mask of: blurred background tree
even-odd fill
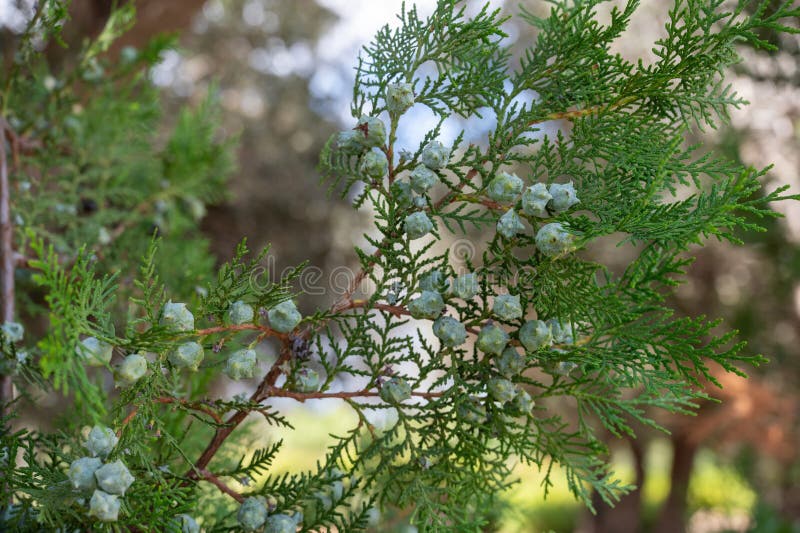
[[[166,94],[168,111],[188,102],[198,103],[215,83],[223,106],[222,129],[239,137],[238,170],[229,182],[227,200],[208,210],[201,225],[219,262],[227,258],[242,235],[248,237],[253,249],[271,241],[276,272],[307,259],[323,274],[302,303],[308,310],[324,298],[325,286],[337,266],[356,263],[351,251],[368,225],[363,216],[325,196],[325,188],[317,186],[316,162],[320,148],[331,133],[344,125],[352,76],[351,65],[355,50],[399,10],[399,0],[377,2],[368,0],[137,0],[138,23],[115,47],[142,46],[160,32],[178,32],[182,49],[168,53],[150,75]],[[728,375],[716,394],[723,402],[704,405],[697,417],[661,420],[673,432],[669,437],[639,428],[640,438],[629,443],[608,438],[618,452],[619,467],[642,487],[611,510],[599,502],[596,517],[584,513],[559,490],[542,505],[535,472],[520,470],[524,482],[508,495],[508,508],[498,509],[497,528],[506,531],[694,531],[800,531],[800,462],[796,448],[800,438],[800,358],[800,210],[792,205],[767,233],[740,236],[751,245],[743,249],[722,244],[705,247],[689,271],[690,282],[680,287],[674,304],[688,315],[725,316],[724,328],[739,329],[753,353],[762,353],[772,361],[746,381]],[[734,87],[752,104],[733,113],[729,128],[695,133],[698,139],[723,149],[729,157],[760,168],[773,161],[772,185],[788,183],[797,189],[800,166],[800,38],[784,34],[764,36],[779,47],[775,53],[742,51],[746,60],[731,74]],[[52,62],[69,62],[78,42],[102,29],[112,3],[106,0],[75,0],[65,37],[71,47],[47,50]],[[622,55],[653,60],[649,46],[662,33],[668,5],[657,0],[646,0],[633,20],[633,38],[619,43]],[[17,33],[30,8],[27,0],[0,0],[0,48]],[[509,42],[531,40],[531,26],[509,22]],[[402,531],[405,526],[401,509],[378,529]],[[544,2],[525,0],[522,5],[534,13],[545,14],[550,7]],[[605,264],[612,265],[617,249],[596,249]],[[491,3],[514,13],[518,3],[496,0]],[[299,448],[314,450],[313,434]],[[424,14],[435,2],[417,2]],[[568,129],[568,124],[552,123],[549,128]]]

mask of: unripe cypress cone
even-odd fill
[[[397,377],[392,377],[380,386],[380,397],[389,404],[399,404],[411,397],[411,387],[405,379]]]
[[[437,170],[446,166],[449,161],[450,155],[450,150],[437,140],[433,140],[426,145],[423,149],[420,158],[421,162],[427,167],[432,170]]]
[[[471,424],[476,424],[482,422],[486,419],[486,410],[485,406],[481,400],[474,397],[463,403],[459,403],[456,409],[457,415],[464,421]]]
[[[385,154],[381,151],[377,149],[372,149],[362,156],[360,164],[360,171],[369,177],[377,179],[382,177],[388,173],[388,160]]]
[[[458,276],[453,282],[451,292],[455,296],[464,300],[468,300],[476,296],[479,292],[480,288],[476,274],[472,273],[468,273]]]
[[[115,381],[117,387],[127,387],[134,384],[146,374],[147,370],[147,361],[141,354],[130,354],[117,367],[115,373]]]
[[[277,305],[268,311],[268,317],[271,327],[277,331],[283,333],[287,333],[293,330],[299,324],[302,319],[302,314],[298,311],[294,301],[288,300]]]
[[[567,376],[574,370],[579,366],[571,361],[560,361],[556,367],[556,372],[561,375]]]
[[[512,239],[518,234],[524,232],[525,227],[515,210],[512,208],[501,216],[497,223],[496,228],[497,232],[507,239]]]
[[[525,415],[529,414],[535,405],[535,401],[533,400],[528,392],[522,389],[518,389],[515,397],[512,402],[514,410],[520,414]]]
[[[99,458],[93,457],[83,457],[71,462],[67,475],[73,488],[77,490],[94,490],[96,486],[95,472],[102,466],[102,462]]]
[[[427,215],[426,213],[420,211],[411,214],[406,217],[404,221],[404,229],[409,238],[413,240],[423,237],[433,229],[433,223]]]
[[[360,154],[367,149],[361,141],[363,135],[360,131],[352,130],[338,132],[337,141],[337,145],[340,150],[348,154]]]
[[[412,206],[414,199],[410,184],[404,181],[397,180],[392,183],[390,188],[392,195],[400,208],[408,208]]]
[[[251,349],[242,349],[232,353],[227,360],[224,373],[232,379],[236,380],[250,378],[254,377],[257,366],[257,361],[256,352]]]
[[[414,191],[420,194],[424,194],[435,185],[440,182],[438,175],[432,170],[427,167],[423,164],[419,164],[410,174],[411,186]]]
[[[302,367],[297,372],[295,376],[295,389],[300,392],[317,392],[319,389],[321,380],[318,371],[310,367]]]
[[[169,354],[168,359],[176,368],[186,368],[196,372],[204,358],[204,349],[199,343],[191,341],[181,344]]]
[[[90,430],[85,447],[95,456],[105,459],[111,452],[118,442],[118,438],[113,430],[107,427],[100,425],[96,425]]]
[[[553,341],[553,336],[550,327],[546,322],[539,320],[533,320],[525,323],[519,330],[519,338],[520,342],[528,352],[534,352],[542,348],[550,346]]]
[[[245,531],[254,531],[262,527],[266,521],[268,512],[266,506],[259,498],[253,497],[248,497],[241,505],[237,513],[237,519],[239,523]]]
[[[572,182],[564,184],[553,183],[550,187],[549,192],[552,198],[548,205],[553,212],[558,213],[566,211],[581,201],[578,198]]]
[[[462,345],[466,340],[467,334],[465,326],[453,317],[443,316],[435,320],[433,324],[433,332],[441,341],[444,346],[455,347]]]
[[[385,144],[386,140],[386,130],[385,125],[382,120],[377,117],[363,116],[359,120],[357,126],[353,129],[358,133],[357,138],[361,145],[368,148],[379,147]]]
[[[118,460],[107,464],[98,469],[95,473],[96,480],[101,489],[109,494],[124,495],[126,491],[135,480],[125,465]]]
[[[295,519],[285,514],[277,514],[267,517],[265,524],[265,533],[295,533],[297,529],[297,523]]]
[[[102,366],[106,365],[111,361],[113,352],[113,347],[109,344],[102,341],[94,337],[87,337],[80,342],[76,347],[76,353],[81,360],[89,366]]]
[[[563,322],[559,319],[553,318],[546,321],[551,330],[554,344],[573,344],[574,340],[574,335],[572,325],[567,322]]]
[[[522,317],[523,313],[519,295],[502,294],[495,297],[492,311],[495,316],[501,320],[510,321]]]
[[[385,100],[387,108],[390,113],[401,114],[410,108],[413,104],[415,99],[412,84],[408,83],[395,83],[393,84],[388,84],[386,90],[386,95]]]
[[[526,359],[524,355],[520,354],[516,348],[508,346],[495,361],[495,365],[497,368],[499,373],[508,378],[510,378],[518,375],[526,368]]]
[[[24,335],[24,326],[19,323],[11,321],[7,321],[0,326],[0,334],[4,339],[5,343],[15,343],[21,341]]]
[[[440,294],[434,291],[423,290],[419,296],[408,304],[408,309],[412,317],[419,319],[435,319],[441,314],[445,306],[444,302]]]
[[[177,331],[194,331],[194,319],[193,315],[187,308],[185,303],[173,302],[170,299],[163,307],[160,320],[160,324],[170,329]]]
[[[175,517],[181,529],[181,533],[200,533],[200,528],[198,524],[195,519],[191,516],[187,514],[180,514]]]
[[[120,503],[117,495],[109,494],[100,490],[95,490],[90,501],[90,508],[89,515],[94,516],[99,520],[103,522],[113,522],[117,521],[120,508]]]
[[[489,324],[480,329],[476,343],[478,349],[486,353],[497,355],[502,353],[509,341],[509,335],[501,328],[494,324]]]
[[[497,401],[503,403],[509,402],[514,399],[517,391],[513,383],[507,379],[503,378],[493,378],[488,381],[487,387],[489,394]]]
[[[536,183],[526,189],[522,196],[522,212],[528,215],[543,218],[549,217],[547,206],[552,197],[543,183]]]
[[[419,283],[420,289],[427,291],[432,291],[442,293],[446,291],[450,285],[449,281],[446,277],[440,270],[434,269],[421,276]]]
[[[547,256],[554,257],[560,256],[573,250],[574,248],[574,235],[568,232],[563,224],[555,222],[544,225],[537,233],[535,237],[535,241],[537,249]]]
[[[488,196],[495,201],[503,203],[510,203],[515,202],[521,193],[524,185],[523,181],[513,173],[501,172],[488,184],[486,191]]]
[[[253,307],[241,300],[239,300],[231,304],[228,314],[229,319],[232,324],[239,325],[245,324],[253,321],[254,315]]]

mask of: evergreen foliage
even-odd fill
[[[632,421],[654,426],[646,407],[689,414],[710,376],[711,361],[734,373],[764,360],[705,317],[677,317],[664,300],[691,264],[690,248],[711,237],[738,243],[737,231],[761,229],[758,221],[776,216],[769,203],[790,198],[780,189],[762,194],[760,180],[769,169],[745,168],[685,143],[690,128],[715,127],[743,102],[723,79],[741,44],[768,48],[761,31],[795,31],[784,23],[800,6],[740,0],[731,9],[721,0],[676,0],[654,64],[632,63],[611,51],[639,3],[631,0],[603,25],[596,20],[597,0],[556,0],[545,19],[523,10],[522,19],[539,29],[536,42],[516,57],[505,45],[501,14],[486,7],[468,18],[462,1],[442,0],[428,19],[404,7],[397,29],[383,28],[358,58],[352,108],[354,130],[333,136],[321,154],[320,169],[331,188],[375,209],[375,231],[366,237],[371,249],[356,249],[362,271],[328,309],[300,317],[291,299],[303,264],[276,280],[262,274],[266,250],[252,255],[243,242],[230,262],[215,269],[196,227],[206,204],[219,199],[232,166],[231,141],[219,139],[215,98],[182,113],[164,139],[157,94],[146,74],[171,42],[164,39],[109,59],[109,46],[134,20],[132,3],[115,10],[102,34],[85,44],[77,63],[54,73],[38,51],[42,42],[57,42],[68,11],[63,0],[41,1],[10,65],[0,76],[0,130],[13,224],[16,317],[31,325],[20,343],[2,335],[3,373],[14,379],[19,395],[4,406],[0,463],[0,523],[6,530],[180,530],[187,514],[210,532],[271,527],[350,531],[367,529],[372,509],[393,505],[413,509],[413,522],[426,531],[481,531],[497,494],[512,483],[510,457],[542,467],[549,487],[559,464],[576,496],[589,505],[593,490],[610,504],[628,489],[610,472],[599,428],[633,436]],[[275,427],[292,427],[286,417],[269,404],[272,398],[344,400],[357,416],[356,426],[337,428],[333,444],[314,470],[277,475],[270,468],[283,444],[281,440],[242,456],[231,444],[247,438],[244,419],[253,412]],[[80,427],[107,424],[119,439],[105,458],[103,487],[118,491],[119,515],[95,507],[109,494],[73,489],[68,467],[89,456]],[[17,427],[16,410],[36,401],[37,389],[54,390],[75,406],[53,433]],[[399,147],[396,136],[411,98],[438,116],[438,126],[419,134],[419,146]],[[452,116],[492,118],[485,143],[466,144],[463,131],[449,147],[438,140],[443,122]],[[481,230],[480,261],[457,270],[455,257],[433,251],[437,241]],[[614,239],[633,255],[626,269],[613,273],[588,253],[601,240]],[[86,336],[114,346],[113,363],[90,369],[78,348]],[[252,376],[250,396],[208,398],[213,381]],[[205,358],[185,364],[174,353],[188,343],[199,343]],[[268,342],[278,349],[270,367],[250,357]],[[570,132],[545,133],[542,123],[569,120]],[[375,411],[394,421],[384,430],[373,425]],[[558,407],[566,399],[578,408],[573,418]],[[241,480],[257,480],[240,493],[229,485]],[[515,231],[504,230],[500,217],[515,218]],[[538,183],[537,196],[524,201],[522,192]],[[431,178],[410,186],[412,172]]]

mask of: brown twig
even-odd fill
[[[463,188],[465,184],[471,182],[479,172],[478,170],[473,168],[468,171],[463,181],[459,183],[455,189],[450,191],[444,195],[433,205],[433,211],[437,211],[447,203],[451,201],[458,192]]]
[[[196,330],[194,334],[198,336],[204,336],[219,333],[233,331],[244,331],[249,330],[260,331],[262,334],[284,340],[288,339],[288,334],[279,332],[266,326],[255,324],[243,324],[239,325],[226,325]]]
[[[336,302],[332,305],[331,310],[334,314],[343,311],[341,310],[349,309],[352,303],[352,297],[368,274],[370,270],[377,262],[382,255],[382,251],[380,246],[371,256],[366,266],[360,270],[350,284],[348,288]],[[381,244],[385,243],[384,239]]]
[[[360,285],[369,273],[371,269],[382,255],[381,246],[385,244],[386,240],[384,239],[376,250],[371,256],[367,263],[359,272],[355,277],[347,289],[331,308],[332,313],[337,313],[352,308],[352,297],[358,289]],[[462,188],[464,184],[472,180],[479,172],[475,169],[471,169],[467,174],[465,179],[454,191],[450,191],[437,201],[430,210],[435,212],[448,202],[452,200],[455,193]]]
[[[0,321],[5,322],[13,321],[15,313],[15,282],[14,278],[15,262],[15,254],[13,246],[13,229],[10,211],[10,192],[7,157],[5,143],[5,133],[7,124],[4,118],[0,117],[0,294],[2,294],[2,301],[0,305]],[[1,375],[0,380],[0,414],[6,415],[14,398],[14,386],[10,375]]]
[[[18,252],[14,253],[14,260],[16,267],[21,268],[31,268],[30,262],[32,259]]]
[[[347,302],[340,308],[336,311],[341,312],[352,309],[364,308],[369,306],[369,309],[376,309],[386,311],[397,317],[406,315],[410,315],[410,313],[405,307],[394,305],[385,304],[377,302],[370,303],[368,300],[362,299],[352,300]]]
[[[504,211],[514,206],[507,204],[503,204],[489,199],[476,196],[468,195],[457,195],[456,199],[467,202],[473,203],[480,204],[487,208],[493,210]]]
[[[211,417],[217,424],[222,425],[224,422],[220,416],[212,410],[198,403],[188,401],[183,399],[168,397],[160,397],[155,399],[156,403],[167,404],[178,404],[195,411],[201,412]]]
[[[19,153],[30,155],[43,148],[43,144],[41,140],[20,136],[7,125],[5,128],[5,137],[8,141],[12,149],[12,155],[14,167],[18,169],[19,163]]]
[[[228,437],[248,415],[251,411],[242,409],[233,414],[224,422],[224,426],[217,428],[211,440],[199,458],[184,476],[189,479],[198,479],[198,474],[205,469],[213,458],[217,451]],[[288,345],[288,341],[284,340],[282,349],[278,358],[250,398],[251,402],[259,402],[263,400],[266,391],[273,386],[282,372],[282,366],[289,359],[291,352]]]
[[[234,330],[257,330],[271,334],[282,341],[283,346],[278,358],[250,398],[251,401],[260,402],[271,396],[283,395],[297,399],[322,398],[330,397],[347,399],[360,396],[376,396],[378,392],[368,391],[361,391],[346,393],[300,393],[306,396],[299,396],[295,393],[274,387],[275,382],[283,371],[283,364],[288,361],[292,353],[289,347],[289,334],[280,334],[263,326],[245,325],[241,326],[221,326],[197,331],[198,336]],[[228,418],[221,427],[217,428],[212,438],[198,459],[185,475],[188,482],[203,476],[206,468],[224,442],[249,414],[250,410],[239,410]],[[344,293],[334,303],[330,309],[332,313],[339,313],[346,310],[367,307],[368,300],[354,300],[353,296],[362,282],[381,257],[384,240],[373,253],[367,263],[354,278]],[[453,191],[449,192],[433,205],[432,210],[437,210],[453,199],[454,194],[478,174],[478,170],[472,168],[467,174],[465,180]],[[408,315],[408,310],[402,307],[379,303],[373,303],[371,308],[387,311],[397,316]],[[324,325],[319,323],[316,327],[308,328],[298,335],[307,338]],[[433,397],[442,396],[441,392],[418,392],[414,395],[425,397]],[[394,175],[390,172],[390,180]]]
[[[544,118],[533,120],[526,125],[530,126],[541,123],[556,120],[563,120],[582,117],[597,113],[606,106],[596,106],[591,108],[569,110],[567,111],[551,113],[547,115]]]
[[[132,410],[123,420],[120,427],[117,431],[116,434],[119,439],[124,429],[137,414],[138,412],[138,407],[134,406]]]
[[[211,472],[204,468],[199,470],[199,472],[202,478],[212,483],[216,486],[223,492],[227,494],[237,501],[240,504],[244,502],[244,497],[240,494],[229,487]]]
[[[365,397],[377,397],[380,393],[375,390],[369,390],[330,392],[303,392],[291,391],[277,387],[272,386],[267,388],[268,397],[279,397],[295,399],[300,402],[304,402],[310,399],[347,399]],[[445,392],[437,391],[414,391],[410,394],[415,397],[419,397],[428,399],[442,397]]]

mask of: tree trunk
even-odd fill
[[[137,13],[134,26],[120,38],[113,43],[109,52],[111,57],[115,57],[121,47],[128,46],[142,47],[153,37],[162,33],[180,32],[190,26],[195,15],[205,5],[205,0],[134,0]],[[73,0],[70,6],[70,19],[64,30],[64,38],[70,45],[67,49],[57,46],[51,46],[48,50],[48,57],[57,64],[74,51],[86,37],[94,37],[103,29],[111,12],[112,4],[111,0]]]
[[[613,507],[608,506],[596,492],[593,496],[592,502],[596,512],[587,526],[586,533],[636,533],[641,530],[641,489],[645,480],[644,459],[644,443],[636,439],[627,439],[633,456],[635,471],[635,489],[630,493],[626,495]]]
[[[694,460],[697,450],[697,445],[687,434],[679,433],[672,438],[673,450],[673,461],[671,471],[671,485],[667,499],[660,511],[658,521],[655,526],[654,533],[683,533],[686,528],[687,493]]]

